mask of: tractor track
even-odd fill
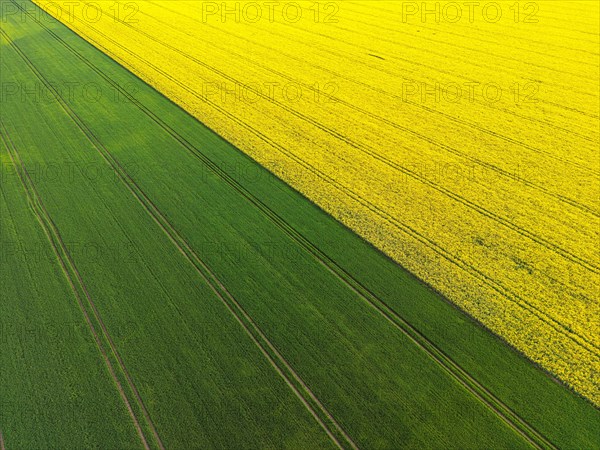
[[[227,174],[179,134],[112,80],[107,75],[81,55],[51,30],[40,24],[43,27],[77,57],[124,95],[167,133],[206,165],[216,174],[261,211],[293,240],[302,247],[371,306],[375,308],[386,320],[392,324],[423,350],[452,377],[495,413],[500,418],[526,439],[529,443],[538,448],[554,448],[556,447],[480,384],[436,346],[411,325],[402,318],[382,300],[366,288],[275,213]]]

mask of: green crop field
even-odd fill
[[[600,414],[594,406],[543,371],[387,257],[117,63],[31,3],[1,0],[0,63],[2,91],[0,117],[1,204],[0,217],[0,432],[2,449],[161,448],[366,448],[597,448],[600,444]]]

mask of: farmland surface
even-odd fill
[[[29,2],[1,1],[0,62],[2,90],[0,117],[1,206],[0,399],[0,444],[5,449],[56,448],[554,448],[597,448],[600,414],[593,405],[558,382],[419,280],[140,79],[103,53]],[[281,165],[282,170],[304,183],[318,184],[318,177]]]
[[[265,11],[252,2],[212,2],[160,1],[72,6],[39,0],[38,4],[136,74],[441,293],[536,362],[595,403],[600,405],[600,259],[598,248],[600,223],[599,92],[599,2],[587,1],[498,2],[495,6],[458,12],[442,3],[368,1],[319,3],[301,1],[302,10],[282,2]]]

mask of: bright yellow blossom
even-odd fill
[[[531,358],[599,405],[600,290],[599,225],[600,211],[598,1],[498,2],[469,7],[457,2],[301,2],[287,3],[166,1],[76,4],[37,0],[42,7],[156,88],[443,294]]]

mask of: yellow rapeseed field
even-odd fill
[[[599,8],[597,1],[412,2],[393,1],[320,2],[241,2],[153,1],[80,3],[37,0],[39,5],[156,88],[436,289],[539,364],[600,406],[600,301]]]

